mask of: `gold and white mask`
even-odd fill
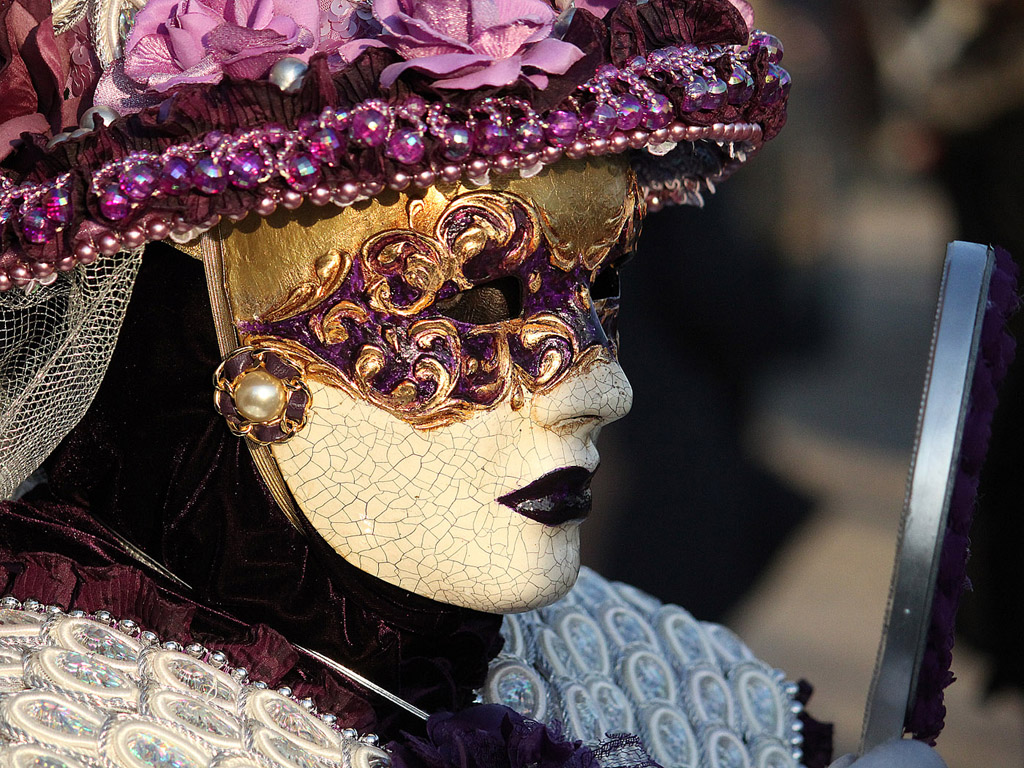
[[[616,159],[557,165],[532,178],[501,181],[477,189],[441,184],[420,192],[386,194],[330,216],[312,206],[223,231],[221,245],[228,304],[242,344],[271,349],[301,367],[312,405],[292,439],[272,444],[273,456],[303,516],[334,550],[359,569],[412,592],[447,603],[490,612],[516,612],[547,605],[566,594],[579,569],[579,524],[590,510],[589,482],[599,462],[595,442],[600,426],[622,417],[630,408],[631,389],[615,357],[614,325],[618,299],[617,265],[632,246],[642,206],[631,171]]]

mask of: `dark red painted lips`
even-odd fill
[[[592,499],[590,485],[595,472],[581,467],[566,467],[549,473],[520,489],[501,497],[496,500],[523,516],[549,526],[555,526],[569,521],[585,519],[591,511]]]

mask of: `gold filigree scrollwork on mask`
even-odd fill
[[[605,206],[587,231],[584,217],[561,215],[558,231],[532,201],[507,191],[466,191],[429,216],[427,207],[410,211],[407,228],[393,228],[371,234],[356,249],[356,263],[339,250],[333,262],[316,265],[317,282],[297,288],[272,315],[283,320],[254,327],[252,338],[270,335],[290,336],[289,350],[305,350],[307,374],[369,402],[408,423],[425,429],[447,425],[507,402],[514,410],[524,406],[526,394],[548,392],[588,361],[612,353],[590,298],[590,280],[622,248],[621,238],[631,235],[638,202],[634,194],[616,206]],[[497,282],[514,278],[522,287],[520,317],[510,308],[507,318],[479,325],[449,317],[442,302],[461,291],[472,292],[486,287],[497,295]]]
[[[378,377],[387,375],[391,355],[381,346],[369,344],[363,346],[355,363],[355,384],[360,394],[373,404],[394,414],[415,425],[433,426],[442,421],[454,419],[462,409],[457,401],[448,400],[460,375],[457,362],[461,357],[461,342],[458,331],[452,323],[445,319],[434,318],[415,322],[408,329],[390,328],[389,342],[400,359],[414,358],[410,376],[400,378],[386,391],[381,392]],[[439,356],[439,350],[444,350],[444,357],[454,362],[448,366]]]
[[[415,231],[399,229],[378,233],[364,243],[361,254],[370,306],[377,311],[407,317],[420,313],[433,302],[440,287],[454,275],[455,266],[436,240]]]
[[[513,375],[513,364],[509,344],[510,329],[506,328],[481,327],[470,329],[466,334],[467,340],[464,349],[478,347],[474,342],[483,342],[482,347],[487,350],[485,354],[464,354],[462,366],[465,378],[474,382],[474,389],[479,395],[479,400],[483,403],[495,403],[500,401],[506,393]],[[522,321],[515,320],[510,325],[514,326]]]
[[[544,391],[557,384],[579,353],[575,335],[570,327],[557,315],[546,313],[536,315],[524,321],[517,334],[520,343],[538,357],[537,370],[535,374],[517,367],[518,378],[526,388],[534,392]]]
[[[529,202],[513,193],[482,191],[465,194],[455,199],[440,216],[435,227],[435,238],[444,244],[461,269],[467,262],[488,249],[503,251],[500,268],[511,273],[538,247],[540,240],[536,211]]]
[[[343,343],[349,339],[349,332],[342,320],[348,319],[358,323],[369,323],[369,314],[366,309],[351,301],[341,301],[322,315],[314,313],[310,318],[309,324],[312,331],[323,344],[332,345]]]
[[[270,322],[287,318],[316,307],[332,294],[350,274],[353,261],[351,254],[338,247],[319,256],[314,263],[315,281],[301,283],[278,305],[264,315],[264,319]]]

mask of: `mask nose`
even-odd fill
[[[549,391],[534,397],[531,406],[531,415],[535,423],[553,430],[590,431],[624,417],[631,408],[633,395],[631,386],[621,366],[606,348],[600,346],[592,359]]]

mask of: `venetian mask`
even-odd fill
[[[221,232],[228,303],[243,343],[273,349],[300,368],[312,401],[305,425],[289,441],[272,444],[273,456],[303,515],[336,552],[360,569],[400,587],[443,602],[491,612],[524,611],[554,602],[573,586],[579,567],[579,525],[590,509],[589,482],[599,463],[595,440],[602,425],[624,416],[631,404],[631,390],[616,360],[617,267],[632,247],[642,206],[633,175],[624,161],[614,158],[562,163],[531,178],[496,181],[482,187],[436,185],[425,190],[388,193],[338,212],[310,206]]]

